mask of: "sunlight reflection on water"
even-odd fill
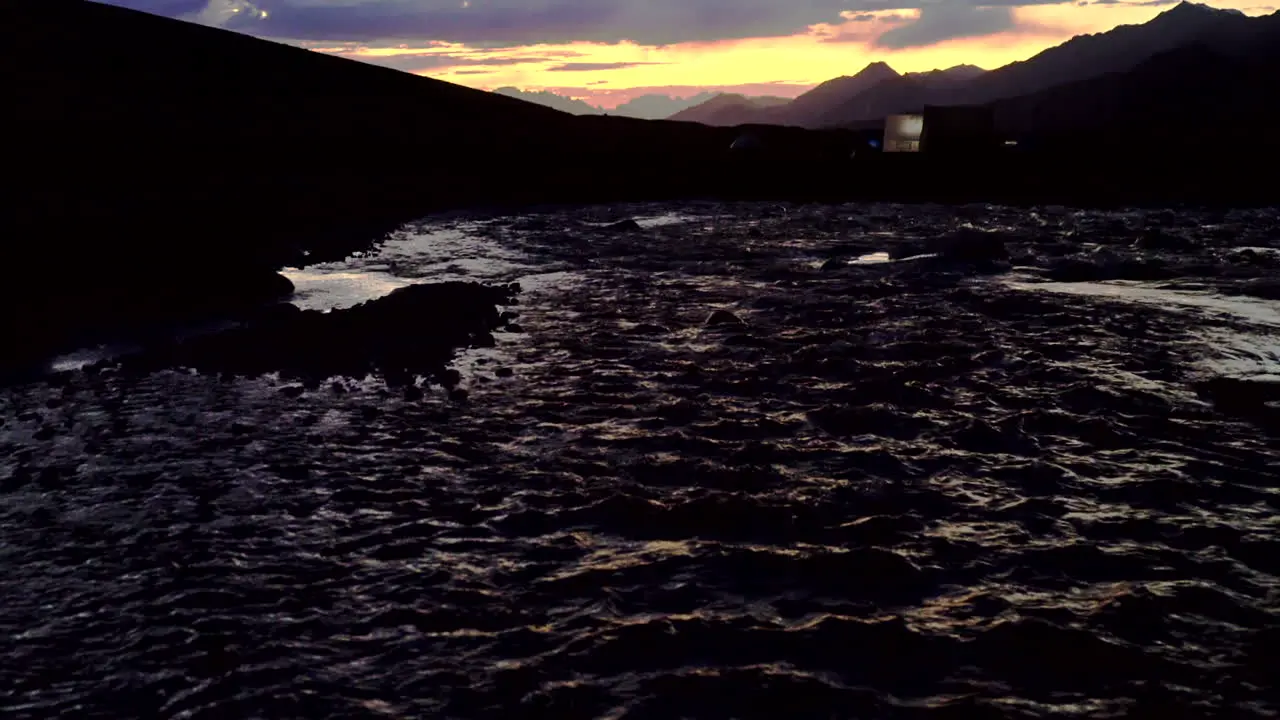
[[[641,227],[646,229],[689,222],[698,219],[697,217],[679,213],[669,213],[661,215],[648,217],[639,217],[635,218],[635,222]]]
[[[302,268],[287,268],[281,273],[295,284],[296,291],[290,302],[303,309],[325,311],[348,307],[385,296],[395,290],[412,284],[458,281],[490,283],[519,282],[524,292],[534,292],[543,287],[571,282],[570,274],[562,272],[540,272],[517,250],[505,247],[480,233],[474,224],[453,228],[432,228],[423,222],[410,231],[399,233],[372,252],[333,262]]]
[[[368,271],[337,271],[306,268],[301,270],[290,268],[281,273],[294,284],[296,290],[290,302],[302,309],[326,311],[349,307],[384,296],[398,288],[408,286],[412,282],[383,273]]]
[[[873,264],[886,263],[890,262],[890,257],[888,252],[877,252],[862,255],[854,260],[854,264]]]
[[[416,284],[457,281],[492,283],[517,282],[521,289],[521,297],[526,298],[572,286],[579,279],[575,273],[562,271],[538,272],[540,267],[527,260],[523,254],[483,235],[474,224],[455,228],[432,228],[424,221],[411,232],[402,233],[371,252],[342,260],[301,269],[291,268],[281,272],[294,283],[296,290],[290,302],[302,309],[326,312],[381,298],[398,289]],[[462,387],[474,391],[480,379],[502,385],[502,379],[492,376],[495,370],[519,365],[513,353],[522,343],[509,335],[498,348],[459,349],[450,365],[463,374]],[[670,214],[656,220],[683,217]]]

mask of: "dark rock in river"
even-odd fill
[[[1044,276],[1048,279],[1061,282],[1076,282],[1118,280],[1147,281],[1167,280],[1179,276],[1178,272],[1158,257],[1142,258],[1105,256],[1107,257],[1074,257],[1053,262],[1044,272]]]
[[[170,334],[174,329],[256,313],[291,296],[295,289],[292,283],[273,269],[253,266],[238,267],[211,260],[189,268],[161,267],[150,261],[140,261],[126,268],[104,262],[93,267],[67,267],[59,270],[58,281],[34,294],[24,294],[25,283],[0,288],[0,336],[7,340],[0,354],[0,381],[17,379],[35,373],[51,356],[80,347],[123,341],[145,342]]]
[[[1134,242],[1134,247],[1147,250],[1168,251],[1186,251],[1196,247],[1195,243],[1183,235],[1159,229],[1149,229]]]
[[[1280,430],[1280,409],[1276,408],[1280,400],[1280,382],[1267,379],[1239,378],[1219,377],[1200,382],[1196,386],[1197,392],[1224,412],[1262,422]]]
[[[937,254],[944,258],[961,262],[983,263],[1008,259],[1009,255],[1003,234],[965,228],[926,242],[924,252]]]
[[[1280,251],[1273,248],[1260,248],[1246,247],[1233,249],[1227,252],[1227,258],[1233,262],[1243,264],[1252,265],[1264,268],[1280,268]]]
[[[285,306],[261,313],[240,328],[158,347],[126,362],[143,368],[188,367],[200,370],[254,376],[277,370],[286,376],[317,379],[341,376],[358,378],[377,371],[392,385],[411,387],[415,376],[429,377],[445,385],[457,384],[445,366],[457,348],[493,345],[492,331],[502,325],[497,306],[509,304],[517,291],[515,286],[488,286],[475,283],[451,282],[403,287],[384,297],[351,308],[324,313]]]
[[[921,242],[905,242],[893,246],[887,251],[891,261],[923,255],[935,255],[943,261],[976,264],[983,264],[1008,260],[1010,256],[1006,243],[1006,234],[980,230],[973,228],[962,228]]]

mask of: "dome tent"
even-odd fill
[[[748,131],[742,133],[734,140],[730,146],[730,150],[735,151],[753,151],[763,149],[763,142],[757,134]]]

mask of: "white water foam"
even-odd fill
[[[1166,310],[1193,313],[1214,324],[1194,331],[1193,336],[1210,350],[1198,364],[1210,374],[1280,382],[1280,303],[1249,297],[1229,297],[1206,291],[1174,290],[1131,281],[1083,282],[1040,282],[1006,281],[1007,286],[1022,290],[1052,292],[1089,296],[1156,306]]]

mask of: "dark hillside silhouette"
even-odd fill
[[[1129,71],[1155,55],[1190,45],[1205,44],[1227,51],[1248,40],[1263,22],[1234,10],[1223,10],[1184,1],[1143,24],[1121,26],[1106,32],[1080,36],[1048,49],[1025,61],[1012,63],[976,78],[962,91],[964,102],[985,102],[1037,92],[1057,85],[1084,80],[1108,73]]]
[[[879,119],[888,115],[909,110],[916,111],[926,105],[947,104],[963,104],[963,90],[988,72],[973,66],[962,65],[952,68],[919,73],[880,73],[873,84],[856,94],[832,95],[822,103],[816,103],[806,108],[791,108],[790,123],[801,127],[820,128],[850,125],[848,118]]]
[[[869,90],[837,104],[832,107],[825,108],[811,118],[808,124],[819,126],[857,126],[857,121],[848,122],[848,117],[881,125],[883,117],[902,112],[915,112],[932,103],[934,99],[942,96],[949,100],[951,96],[942,94],[936,89],[916,78],[905,75],[883,81]]]
[[[1280,69],[1280,14],[1251,19],[1234,13],[1184,4],[1143,26],[1178,28],[1201,20],[1207,24],[1203,39],[1158,52],[1125,69],[1108,72],[993,101],[998,131],[1008,138],[1022,140],[1044,152],[1067,151],[1079,160],[1105,164],[1133,162],[1138,156],[1192,165],[1201,161],[1218,163],[1245,155],[1254,159],[1280,153],[1280,141],[1260,128],[1280,110],[1280,84],[1274,82]],[[863,118],[843,125],[849,128],[874,127],[888,114],[918,111],[940,95],[908,77],[890,79],[847,103],[832,116]],[[986,73],[972,82],[983,83],[1011,69],[1015,78],[1028,63]],[[965,91],[942,96],[953,102],[976,96],[970,83]],[[1101,47],[1096,36],[1076,48]],[[1120,37],[1137,28],[1119,28]],[[1038,58],[1059,57],[1048,51]],[[1081,67],[1100,66],[1083,60]]]
[[[732,96],[721,96],[672,116],[671,120],[694,121],[710,125],[731,126],[750,124],[772,124],[785,126],[806,127],[812,124],[811,118],[823,116],[833,107],[869,91],[882,83],[903,77],[884,62],[873,62],[854,75],[838,77],[824,82],[787,103],[775,103],[764,106],[758,103],[735,102]]]
[[[69,332],[112,327],[116,321],[186,317],[194,305],[222,308],[226,301],[252,302],[281,289],[273,271],[285,264],[345,256],[407,220],[435,210],[468,206],[674,197],[708,189],[708,176],[736,133],[680,123],[652,123],[612,117],[576,117],[520,100],[223,31],[82,0],[5,0],[0,6],[0,44],[6,70],[7,125],[2,158],[17,190],[7,199],[3,253],[4,265],[48,278],[45,294],[5,288],[3,324],[11,354],[71,341]],[[830,137],[770,129],[775,145],[830,142]]]
[[[1280,112],[1280,91],[1273,82],[1280,65],[1268,56],[1242,58],[1228,55],[1205,45],[1195,45],[1159,54],[1126,73],[1114,73],[995,103],[998,124],[1007,134],[1036,137],[1042,142],[1087,142],[1121,152],[1138,148],[1162,148],[1173,154],[1199,154],[1207,149],[1223,154],[1271,152],[1280,147],[1274,134],[1262,131],[1259,122]]]
[[[675,121],[695,122],[716,126],[729,126],[743,124],[738,121],[748,113],[753,113],[788,104],[791,100],[786,98],[772,97],[748,97],[740,94],[724,93],[673,115],[669,119]]]
[[[79,0],[6,0],[0,4],[0,53],[4,53],[7,128],[2,157],[11,187],[0,233],[0,258],[16,279],[0,290],[0,334],[7,338],[0,368],[33,362],[54,349],[114,336],[122,328],[213,317],[278,296],[289,289],[275,271],[286,265],[343,257],[412,218],[444,209],[692,198],[826,200],[855,199],[1113,203],[1205,200],[1232,204],[1275,201],[1274,194],[1239,172],[1238,150],[1228,155],[1209,140],[1228,119],[1251,129],[1274,95],[1244,101],[1250,87],[1267,87],[1277,46],[1258,39],[1239,43],[1250,58],[1205,55],[1202,67],[1173,55],[1131,71],[1151,76],[1108,76],[997,106],[997,114],[1056,136],[1050,153],[992,158],[977,173],[966,163],[865,153],[867,134],[754,124],[738,128],[603,116],[574,116],[523,101],[209,28]],[[1168,135],[1199,129],[1196,141],[1145,145],[1144,155],[1102,152],[1099,138],[1137,117],[1165,117],[1179,116]],[[802,106],[828,93],[900,81],[887,65],[815,90]],[[1102,109],[1059,126],[1043,123],[1092,106]],[[913,76],[916,86],[939,87],[940,78]],[[750,152],[730,147],[749,133]],[[1276,28],[1272,17],[1250,27]],[[1164,110],[1141,110],[1135,98]]]
[[[765,119],[799,127],[807,127],[811,125],[810,118],[821,115],[834,104],[837,104],[848,98],[855,97],[883,83],[901,77],[896,71],[884,62],[873,62],[856,74],[827,81],[798,97],[787,105],[769,109]]]
[[[285,199],[271,189],[280,176],[317,184],[346,177],[342,194],[357,193],[367,179],[352,183],[351,172],[380,173],[391,169],[389,153],[433,161],[429,167],[404,167],[400,170],[442,176],[461,170],[456,164],[480,162],[516,148],[544,148],[546,131],[569,118],[556,111],[501,96],[191,24],[104,5],[73,0],[9,0],[0,21],[8,67],[22,68],[9,92],[11,113],[21,131],[10,134],[8,153],[19,156],[32,191],[53,188],[80,203],[110,194],[125,214],[151,192],[163,192],[169,204],[191,201],[178,217],[204,217],[200,225],[246,210],[242,219],[270,220]],[[311,207],[276,232],[324,207]],[[316,218],[316,229],[330,225],[332,218]],[[313,228],[296,228],[309,237]]]

